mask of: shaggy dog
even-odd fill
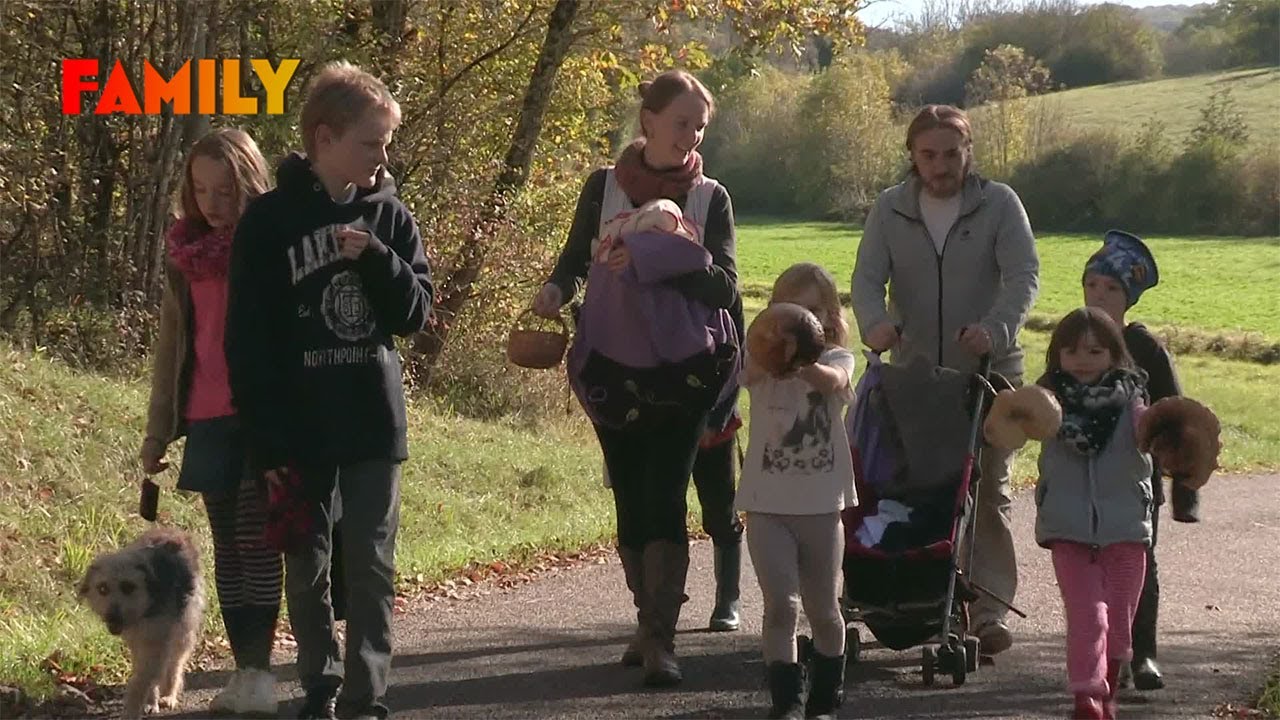
[[[126,687],[123,718],[140,718],[144,714],[176,706],[183,684],[185,665],[194,648],[205,605],[197,551],[186,534],[174,529],[158,527],[147,531],[132,544],[116,552],[99,556],[92,562],[78,588],[78,594],[103,621],[112,635],[120,635],[128,646],[134,671]]]

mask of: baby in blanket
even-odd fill
[[[686,295],[669,280],[710,267],[711,256],[701,243],[701,230],[684,216],[678,204],[661,198],[606,221],[588,276],[587,290],[569,358],[570,384],[595,422],[615,427],[636,423],[663,407],[659,414],[679,409],[688,412],[705,412],[711,406],[735,364],[739,341],[727,311],[708,307]],[[619,272],[609,269],[606,262],[610,248],[624,242],[631,256],[627,267]]]
[[[633,211],[620,213],[606,223],[603,227],[596,259],[602,262],[608,253],[608,249],[621,239],[651,233],[659,233],[679,236],[701,246],[701,233],[696,224],[684,217],[680,206],[670,199],[657,199],[648,202]]]

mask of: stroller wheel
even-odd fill
[[[935,679],[935,671],[937,659],[936,653],[934,647],[930,645],[922,646],[921,655],[921,665],[923,681],[926,686],[933,686]]]
[[[849,625],[846,629],[846,663],[855,663],[860,660],[861,648],[861,640],[859,631],[856,626]]]
[[[967,637],[964,643],[967,665],[967,672],[972,673],[977,672],[979,668],[980,656],[980,640],[976,637]]]

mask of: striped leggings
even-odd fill
[[[281,556],[265,545],[264,530],[267,516],[264,491],[253,477],[246,473],[236,494],[203,495],[212,533],[214,549],[215,582],[227,635],[238,668],[269,669],[270,656],[281,598],[283,573]]]
[[[1133,656],[1131,628],[1145,577],[1146,547],[1137,542],[1113,544],[1096,550],[1080,543],[1058,542],[1052,545],[1052,558],[1065,609],[1067,629],[1067,663],[1069,686],[1073,692],[1105,697],[1110,691],[1106,676],[1108,661],[1129,661]]]
[[[237,493],[219,496],[203,495],[213,537],[216,585],[220,604],[224,607],[279,605],[282,585],[282,561],[280,556],[265,544],[264,531],[267,515],[264,495],[254,478],[247,476],[242,480]]]

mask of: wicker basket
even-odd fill
[[[559,365],[564,356],[569,341],[569,329],[563,317],[557,316],[556,320],[561,328],[557,331],[540,330],[521,328],[521,321],[532,314],[532,309],[526,309],[517,319],[509,334],[507,349],[507,357],[510,362],[521,367],[536,369],[549,369]]]

